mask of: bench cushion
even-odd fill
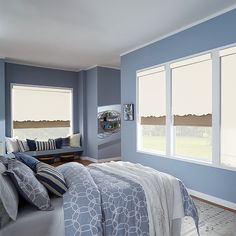
[[[34,157],[50,156],[54,156],[62,154],[73,153],[78,153],[83,151],[83,148],[81,147],[76,148],[68,147],[69,148],[57,149],[53,150],[39,151],[33,151],[25,152],[25,153]]]

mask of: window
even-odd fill
[[[139,86],[138,85],[139,91],[139,133],[140,131],[139,140],[139,150],[148,150],[159,153],[164,154],[166,151],[166,132],[165,128],[166,120],[166,87],[165,72],[164,67],[159,67],[157,68],[153,68],[146,71],[140,72],[137,74]]]
[[[172,84],[172,110],[174,130],[174,155],[187,157],[204,161],[211,162],[212,160],[212,127],[212,63],[210,54],[203,55],[171,64]]]
[[[221,164],[229,166],[236,167],[236,150],[235,146],[236,134],[236,111],[235,107],[236,95],[235,88],[236,90],[236,47],[232,47],[220,51],[221,61]]]
[[[41,87],[22,85],[12,85],[12,103],[13,137],[17,137],[21,139],[29,138],[34,139],[34,138],[43,139],[62,137],[64,137],[71,133],[72,129],[72,89],[61,89],[45,87]]]
[[[235,107],[236,95],[236,45],[214,49],[205,53],[180,60],[171,61],[155,67],[141,70],[137,72],[138,91],[137,102],[138,107],[137,112],[137,142],[137,149],[147,153],[162,154],[175,159],[183,159],[187,161],[201,163],[207,165],[211,165],[236,171],[236,150],[235,146],[236,134],[236,111]]]

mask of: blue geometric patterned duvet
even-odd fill
[[[63,195],[64,206],[65,236],[75,236],[79,235],[84,236],[94,236],[98,235],[115,236],[145,236],[149,235],[149,225],[146,200],[144,191],[140,185],[124,177],[119,176],[92,166],[90,167],[85,167],[77,163],[68,163],[58,167],[64,176],[68,186],[68,191]],[[185,215],[192,216],[197,226],[198,223],[198,217],[197,210],[192,200],[189,196],[183,184],[180,181],[180,187],[182,195],[184,210]]]

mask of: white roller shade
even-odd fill
[[[172,112],[174,116],[174,125],[199,126],[211,126],[212,112],[212,62],[210,58],[210,54],[205,55],[178,62],[171,65],[172,69]]]
[[[25,126],[29,125],[28,129],[29,128],[39,128],[40,124],[39,125],[38,121],[52,121],[50,122],[45,122],[41,124],[45,127],[69,127],[72,116],[72,89],[59,89],[29,86],[13,85],[12,91],[12,95],[13,119],[15,128],[28,128]],[[33,122],[27,122],[23,123],[23,121],[35,121]],[[60,122],[54,122],[56,121],[62,121]]]
[[[138,74],[139,86],[138,97],[139,95],[139,113],[141,124],[161,125],[165,124],[166,108],[166,84],[164,67],[159,67],[161,68],[157,68],[155,73],[153,73],[152,69],[145,72],[140,75],[140,73]]]

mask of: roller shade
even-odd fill
[[[65,89],[42,87],[31,86],[23,85],[13,85],[12,90],[12,95],[13,128],[15,129],[40,128],[71,127],[72,107],[72,89]]]
[[[171,64],[172,82],[172,112],[174,119],[173,124],[176,126],[212,126],[212,63],[210,54],[204,55],[181,61]]]
[[[138,92],[139,96],[138,101],[139,99],[139,119],[141,125],[165,125],[166,123],[165,119],[166,113],[166,85],[164,65],[163,67],[152,68],[145,71],[138,72],[137,74],[139,82],[139,90]]]

